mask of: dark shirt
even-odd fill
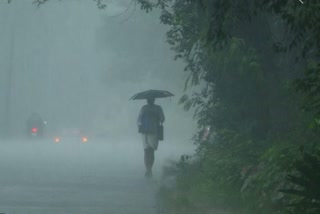
[[[145,132],[152,133],[157,133],[157,132],[159,125],[165,121],[165,117],[162,109],[161,106],[157,105],[146,105],[142,107],[139,114],[137,122],[138,126],[147,126],[143,128],[148,131]]]

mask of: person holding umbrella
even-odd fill
[[[138,130],[140,134],[141,132],[144,151],[144,161],[146,169],[145,176],[150,178],[152,175],[152,167],[155,159],[154,154],[158,147],[159,139],[162,140],[159,134],[159,127],[162,127],[162,123],[166,120],[161,106],[154,104],[156,98],[164,97],[173,96],[170,92],[157,90],[149,90],[139,93],[135,94],[131,99],[135,100],[136,99],[147,99],[147,104],[142,107],[140,111],[138,116],[137,123],[139,130]]]

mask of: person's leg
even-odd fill
[[[149,167],[151,172],[152,168],[152,167],[154,163],[154,158],[155,160],[154,155],[154,149],[152,148],[150,148],[149,153]]]
[[[146,176],[151,176],[152,174],[152,168],[154,161],[154,151],[151,147],[147,147],[149,148],[144,149],[144,159],[146,170]]]
[[[147,171],[149,166],[148,155],[148,148],[149,148],[147,136],[146,134],[142,133],[142,139],[144,151],[144,162],[146,170]]]
[[[154,163],[155,157],[154,152],[155,154],[155,150],[157,150],[158,144],[158,140],[156,135],[150,134],[143,134],[143,138],[144,154],[144,161],[146,169],[146,176],[152,176],[152,168]]]
[[[155,156],[154,155],[155,151],[156,150],[152,149],[151,154],[151,169],[152,167],[154,162]]]
[[[149,166],[148,154],[149,148],[145,149],[144,150],[144,162],[146,170],[148,170]]]

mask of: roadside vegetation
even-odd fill
[[[320,213],[320,189],[319,123],[320,109],[320,13],[320,3],[315,1],[276,0],[262,1],[232,0],[191,1],[179,0],[175,1],[161,0],[156,4],[140,0],[141,8],[148,11],[157,8],[162,11],[161,22],[171,27],[167,34],[167,40],[176,54],[176,59],[182,59],[186,64],[185,71],[190,75],[185,84],[187,88],[197,85],[203,85],[202,90],[182,97],[180,101],[186,110],[193,108],[200,131],[193,136],[198,149],[195,156],[182,156],[180,161],[167,168],[164,176],[175,176],[175,185],[168,186],[164,185],[159,192],[159,198],[165,213],[214,213],[223,210],[227,213]],[[203,137],[203,129],[209,126],[211,131],[209,137]]]

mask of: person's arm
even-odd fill
[[[159,113],[160,121],[161,125],[165,120],[165,117],[162,109],[160,105],[159,107]]]
[[[142,121],[140,120],[142,120],[142,116],[144,109],[144,108],[143,106],[140,110],[137,120],[137,124],[138,126],[142,125]]]

